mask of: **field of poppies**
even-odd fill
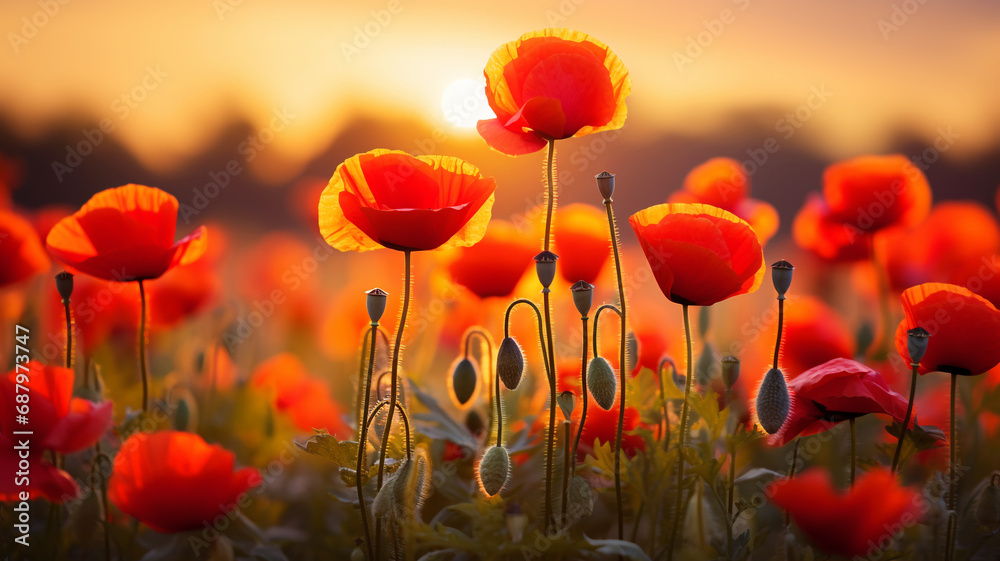
[[[616,214],[615,193],[638,188],[603,170],[586,186],[590,202],[557,206],[557,148],[625,125],[632,82],[626,65],[607,44],[579,31],[549,28],[526,34],[484,55],[485,96],[495,117],[477,122],[481,139],[498,153],[541,160],[540,206],[506,221],[492,216],[493,201],[505,196],[502,168],[491,177],[464,159],[378,148],[346,158],[294,205],[319,234],[313,240],[279,229],[247,241],[236,224],[188,225],[192,210],[164,189],[131,183],[96,186],[84,206],[21,210],[8,197],[14,178],[0,163],[0,360],[7,372],[0,381],[0,538],[5,559],[507,560],[522,559],[745,560],[898,559],[963,561],[1000,559],[1000,222],[996,210],[971,201],[936,201],[922,169],[903,154],[861,155],[829,164],[794,218],[753,197],[746,163],[719,156],[696,166],[663,202],[626,216]],[[781,221],[791,221],[792,241],[775,238]]]

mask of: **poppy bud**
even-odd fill
[[[479,464],[478,471],[479,479],[484,492],[490,496],[494,496],[500,492],[508,480],[510,472],[510,465],[508,452],[503,446],[491,446],[484,454]]]
[[[917,327],[907,331],[907,348],[912,364],[919,364],[926,351],[930,334],[927,330],[921,327]]]
[[[467,415],[465,421],[465,426],[471,434],[476,435],[485,430],[485,424],[481,415],[474,409],[471,409]]]
[[[594,503],[593,491],[586,479],[581,476],[575,475],[569,481],[567,491],[567,512],[577,518],[583,518],[591,515],[593,511]]]
[[[786,260],[780,260],[772,264],[772,279],[774,287],[778,295],[779,300],[785,300],[785,294],[788,290],[792,281],[794,266]]]
[[[403,512],[402,500],[403,494],[402,489],[413,468],[413,461],[409,459],[403,459],[394,473],[389,476],[382,487],[378,492],[372,504],[372,512],[376,517],[386,519],[394,516],[398,512]]]
[[[497,373],[506,388],[512,390],[517,388],[522,377],[524,368],[524,359],[522,350],[516,341],[511,337],[505,337],[499,346],[497,360]]]
[[[1000,528],[1000,475],[994,474],[991,479],[991,483],[983,488],[976,500],[975,517],[976,521],[991,531]]]
[[[573,393],[569,391],[564,391],[557,397],[557,401],[566,421],[569,421],[572,415],[573,410],[575,406],[575,397]]]
[[[780,370],[772,368],[767,372],[758,392],[756,403],[756,410],[758,419],[763,429],[769,434],[773,434],[779,431],[787,418],[790,406],[790,397],[784,377]]]
[[[556,271],[556,262],[559,256],[549,251],[542,251],[533,258],[536,262],[536,273],[543,288],[548,289],[554,279]]]
[[[475,392],[479,375],[476,367],[472,361],[467,358],[462,358],[456,365],[453,371],[451,382],[453,393],[460,406],[469,402]]]
[[[61,297],[63,302],[64,303],[69,301],[74,287],[74,276],[70,273],[66,271],[63,271],[55,275],[56,285],[57,290]]]
[[[627,371],[632,372],[635,370],[636,362],[639,356],[639,342],[634,332],[629,331],[626,336],[626,357]]]
[[[388,293],[377,287],[366,292],[367,296],[367,310],[372,323],[377,323],[382,316],[385,310]]]
[[[573,299],[577,309],[582,317],[588,317],[592,306],[593,298],[593,290],[594,286],[582,280],[575,283],[571,288]]]
[[[740,360],[734,356],[728,355],[721,359],[721,369],[723,381],[728,388],[732,388],[736,383],[739,377],[740,364]]]
[[[601,408],[605,410],[610,410],[614,404],[617,382],[615,374],[611,366],[605,358],[599,356],[592,359],[588,365],[587,376],[587,384],[590,392],[594,399]]]
[[[599,191],[605,201],[607,202],[611,201],[615,188],[615,175],[605,170],[595,176]]]

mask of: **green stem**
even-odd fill
[[[852,488],[855,485],[856,473],[856,418],[849,418],[851,446],[850,482]]]
[[[382,439],[377,480],[377,489],[381,489],[383,481],[386,455],[397,399],[397,386],[399,357],[401,349],[403,333],[406,323],[409,305],[411,285],[411,251],[407,250],[404,253],[404,292],[402,313],[397,329],[391,367],[391,383],[390,402],[393,406],[389,409]],[[380,537],[381,521],[376,520],[376,558],[380,558],[379,551],[381,541]]]
[[[627,338],[627,306],[623,282],[622,271],[618,239],[611,198],[606,198],[604,202],[608,220],[615,263],[620,310],[619,373],[620,382],[619,413],[615,452],[615,481],[618,523],[618,540],[624,540],[624,518],[621,485],[621,447],[626,401],[626,385],[628,377],[626,358]]]
[[[544,250],[548,251],[550,247],[551,227],[555,203],[555,192],[554,169],[555,143],[554,139],[549,139],[547,145],[547,158],[546,162],[547,188],[547,209],[544,239]]]
[[[565,430],[564,439],[564,463],[562,487],[561,518],[561,524],[563,527],[568,526],[569,522],[567,518],[567,497],[568,483],[570,476],[571,429],[570,421],[566,420],[564,423]]]
[[[582,324],[582,336],[583,340],[582,347],[581,378],[582,408],[579,424],[572,451],[573,472],[575,474],[577,453],[587,415],[588,405],[587,367],[588,355],[588,331],[587,326],[589,318],[585,316],[581,318]]]
[[[495,399],[496,417],[496,446],[502,446],[503,416],[499,373],[494,371],[493,377],[493,381],[495,385],[492,399]]]
[[[549,289],[545,288],[543,292],[544,316],[548,349],[548,358],[549,366],[548,371],[549,393],[549,415],[546,472],[545,503],[545,528],[547,534],[552,524],[552,494],[554,459],[556,408],[556,397],[554,351],[551,320]]]
[[[378,323],[373,321],[369,332],[371,342],[367,373],[367,381],[363,376],[359,380],[359,396],[364,393],[363,408],[359,407],[361,421],[359,425],[358,452],[356,467],[356,484],[368,558],[371,561],[376,560],[370,531],[366,505],[364,497],[362,472],[366,468],[365,455],[367,447],[368,412],[370,404],[370,388],[375,360]]]
[[[918,364],[912,364],[912,373],[909,397],[907,408],[891,466],[891,471],[894,475],[897,470],[906,433],[912,412],[918,376]]]
[[[773,368],[778,370],[778,365],[782,335],[783,325],[783,317],[784,297],[780,296],[778,299],[779,305],[778,323],[777,330],[777,335],[773,359]]]
[[[404,425],[404,443],[406,456],[407,460],[412,459],[412,442],[410,430],[410,425],[408,415],[402,405],[397,401],[394,405],[394,409],[399,412]],[[387,399],[376,404],[368,418],[367,422],[370,426],[379,412],[390,403]]]
[[[143,412],[148,412],[148,378],[146,352],[146,301],[143,280],[139,278],[138,283],[141,306],[140,329],[138,340],[140,366],[142,385],[142,404]]]
[[[65,314],[65,318],[67,338],[65,353],[65,368],[72,368],[73,358],[73,333],[69,298],[63,301]]]
[[[691,326],[689,316],[689,304],[682,304],[685,331],[687,362],[687,374],[685,382],[685,390],[680,423],[680,438],[678,452],[677,477],[677,489],[674,516],[667,553],[667,561],[672,560],[676,537],[680,524],[684,493],[682,486],[684,475],[684,449],[688,430],[687,426],[688,414],[688,399],[691,390],[693,374]]]

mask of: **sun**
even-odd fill
[[[448,85],[442,94],[441,105],[445,119],[455,126],[461,128],[474,128],[478,120],[495,118],[495,114],[489,106],[485,94],[485,84],[475,79],[464,78],[455,81]]]

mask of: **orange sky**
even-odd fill
[[[0,28],[7,38],[0,60],[0,114],[27,139],[70,121],[83,125],[109,118],[115,137],[149,167],[162,171],[178,166],[210,145],[233,118],[247,119],[258,130],[277,123],[282,126],[256,169],[273,181],[284,181],[333,140],[347,119],[365,113],[412,116],[460,136],[441,114],[441,94],[447,85],[460,78],[479,78],[491,50],[527,31],[552,25],[576,28],[596,36],[614,49],[630,69],[634,89],[629,101],[629,136],[634,140],[666,133],[721,134],[733,113],[758,107],[792,112],[813,101],[802,137],[830,159],[880,149],[895,133],[910,132],[931,142],[942,127],[960,135],[950,156],[975,155],[998,140],[1000,117],[1000,9],[995,2],[892,0],[828,2],[725,0],[695,2],[600,2],[593,0],[509,1],[502,4],[443,0],[355,2],[228,0],[182,0],[156,3],[109,0],[69,1],[50,16],[41,11],[47,1],[5,0],[0,6]],[[284,112],[287,123],[274,121],[275,111]],[[831,92],[825,101],[815,96],[816,91]],[[471,133],[468,142],[482,142]]]

